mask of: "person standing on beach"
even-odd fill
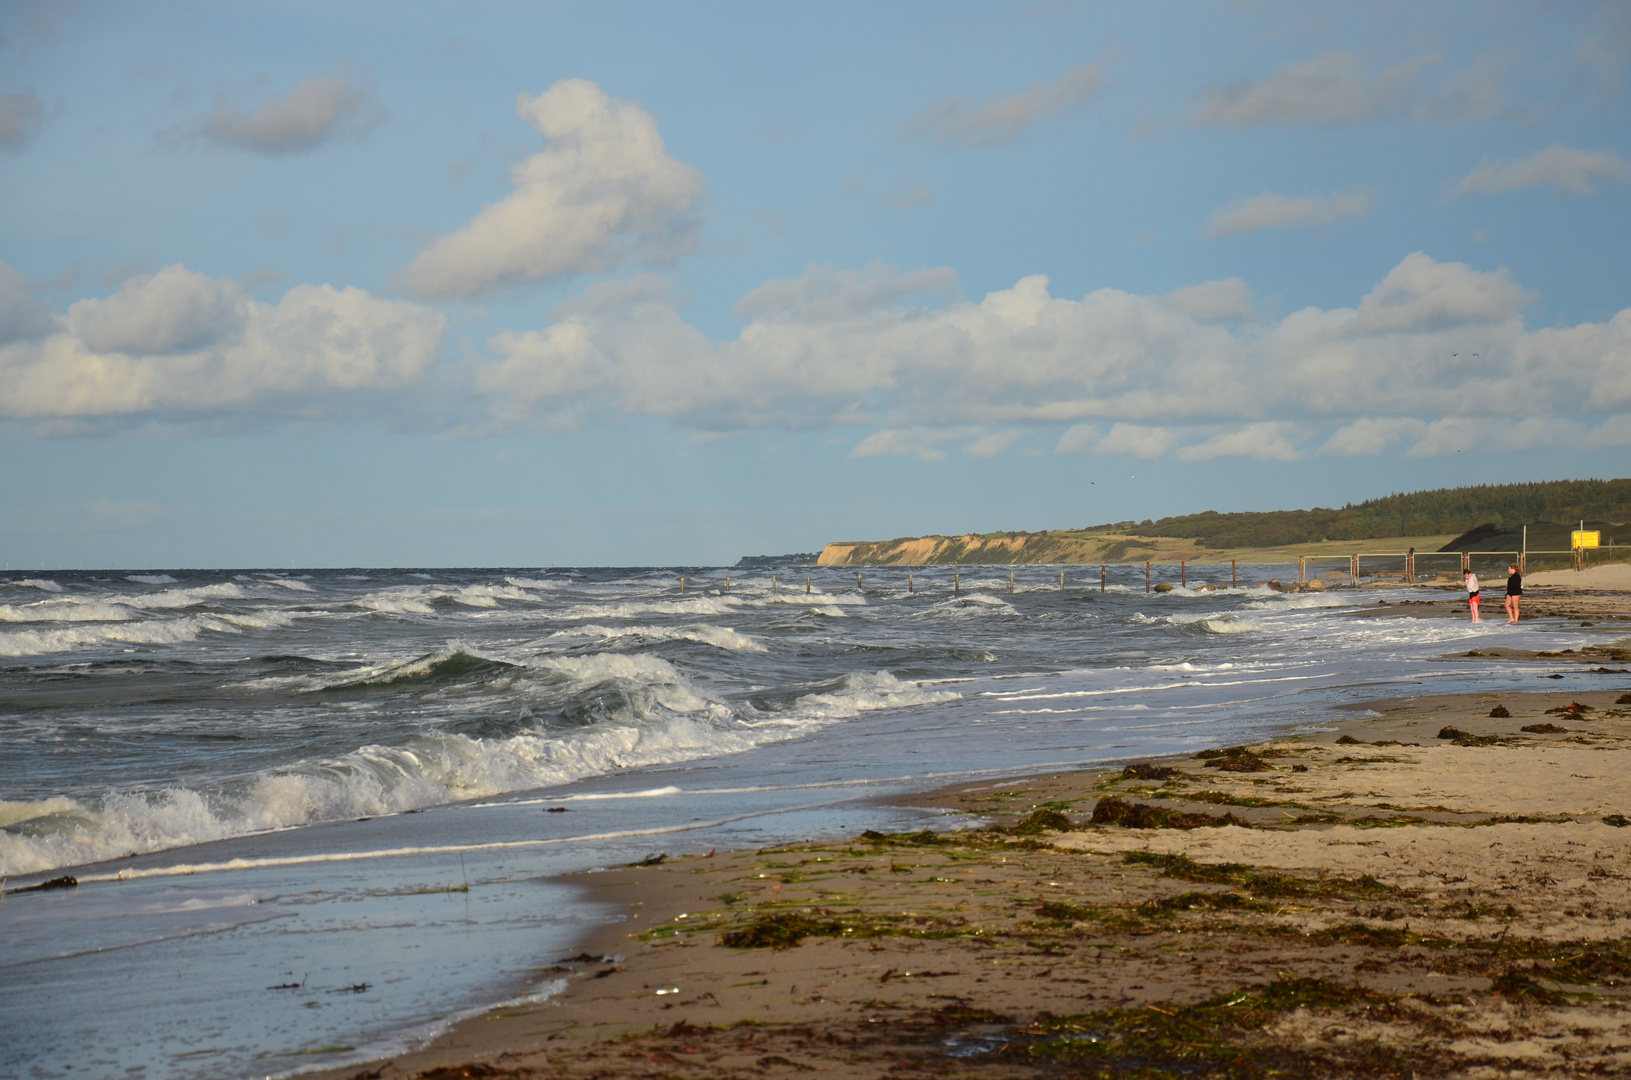
[[[1509,564],[1507,568],[1509,573],[1506,588],[1505,608],[1509,624],[1517,624],[1519,620],[1520,601],[1522,594],[1522,579],[1517,564]]]
[[[1465,576],[1465,583],[1468,593],[1468,599],[1471,616],[1471,621],[1476,622],[1480,621],[1479,609],[1480,593],[1479,581],[1475,573],[1469,569]]]

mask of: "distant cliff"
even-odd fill
[[[818,566],[884,566],[1028,564],[1092,564],[1199,557],[1204,552],[1195,542],[1174,538],[1158,538],[1084,530],[1055,530],[1049,531],[933,536],[877,541],[828,543],[818,558]]]

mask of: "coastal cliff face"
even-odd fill
[[[1193,541],[1095,532],[1057,530],[1031,533],[1023,532],[906,538],[882,541],[828,543],[818,558],[818,566],[888,566],[1046,564],[1094,564],[1198,557],[1202,552]]]

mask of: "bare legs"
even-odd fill
[[[1513,595],[1506,597],[1505,604],[1505,610],[1508,616],[1508,624],[1517,624],[1519,620],[1520,596]]]
[[[1476,594],[1469,597],[1469,606],[1471,614],[1471,622],[1480,622],[1479,606],[1480,597]]]

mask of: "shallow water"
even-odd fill
[[[403,1043],[499,998],[550,992],[546,966],[606,914],[548,875],[668,853],[757,845],[803,836],[940,823],[934,815],[880,805],[878,797],[959,777],[1104,761],[1235,742],[1317,717],[1334,702],[1480,686],[1536,687],[1539,672],[1440,659],[1479,645],[1567,647],[1588,639],[1559,625],[1351,617],[1352,594],[1287,596],[1260,589],[1144,593],[1142,568],[1115,568],[1106,592],[1094,571],[1020,568],[1011,594],[1006,570],[952,570],[902,571],[818,571],[738,576],[720,571],[373,571],[13,575],[0,589],[0,873],[23,885],[73,869],[79,889],[7,896],[0,917],[0,1077],[268,1076],[328,1065]],[[1564,666],[1563,693],[1603,678]],[[1188,580],[1227,582],[1227,568],[1201,567]],[[1250,581],[1287,575],[1287,567],[1251,567]]]

